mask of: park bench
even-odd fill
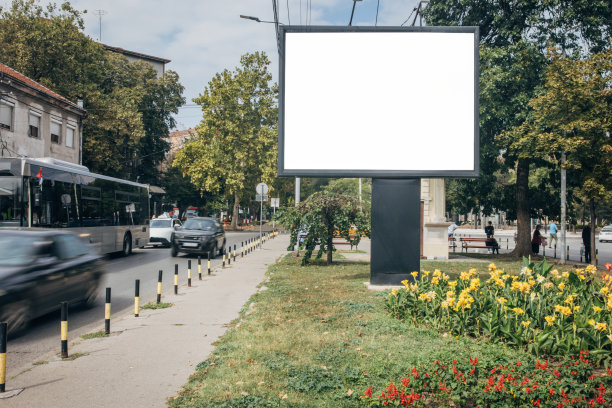
[[[453,236],[449,236],[448,239],[448,246],[453,248],[453,251],[455,251],[455,249],[457,246],[456,242],[456,238]]]
[[[332,243],[334,246],[339,245],[348,245],[352,246],[350,248],[351,251],[353,249],[353,245],[351,242],[345,241],[333,241]],[[356,235],[349,235],[349,238],[352,240],[356,238]],[[335,236],[334,235],[334,239],[344,238],[345,237]],[[358,249],[356,245],[354,249]]]
[[[487,238],[471,238],[461,237],[460,239],[462,246],[462,253],[464,248],[467,254],[467,248],[481,248],[492,249],[494,254],[496,251],[499,255],[499,245],[493,246],[486,245]]]

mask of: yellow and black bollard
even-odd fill
[[[235,263],[236,260],[236,244],[234,244],[233,259]]]
[[[191,279],[192,275],[191,260],[188,260],[188,287],[191,287]]]
[[[556,244],[554,245],[553,258],[555,258],[556,260],[557,254],[557,246]]]
[[[210,275],[211,273],[211,267],[210,252],[208,252],[207,255],[207,274]]]
[[[162,270],[159,270],[158,278],[157,293],[157,297],[156,302],[158,305],[161,301],[162,285],[162,277],[163,273]]]
[[[570,258],[570,249],[569,245],[567,245],[566,260],[569,260]]]
[[[224,248],[222,251],[222,267],[225,268],[225,262],[226,252]]]
[[[105,314],[105,334],[110,334],[110,329],[111,307],[111,288],[106,288],[106,293]]]
[[[141,280],[137,279],[135,281],[135,294],[134,307],[134,311],[135,317],[139,317],[139,310],[140,308],[139,301],[140,281]]]
[[[595,252],[595,266],[598,266],[598,250],[596,247]]]
[[[61,342],[61,358],[68,358],[68,344],[67,340],[68,326],[67,318],[68,312],[68,302],[61,302],[61,324],[60,328]]]
[[[7,342],[7,337],[8,327],[7,322],[0,322],[0,393],[5,393],[6,369]]]
[[[178,293],[178,264],[175,264],[174,277],[174,294],[177,295]]]
[[[231,263],[231,244],[229,247],[229,250],[226,249],[227,259],[228,267]]]
[[[198,256],[198,280],[202,280],[202,273],[201,258],[202,257]]]
[[[241,241],[241,258],[244,257],[244,243],[245,242]]]
[[[584,262],[583,261],[583,251],[584,253],[582,246],[580,249],[580,263]]]

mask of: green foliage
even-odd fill
[[[335,235],[342,237],[355,246],[360,242],[362,236],[369,236],[370,231],[369,214],[360,211],[358,199],[345,195],[323,191],[314,194],[299,204],[297,208],[285,208],[279,211],[277,218],[280,224],[289,230],[291,235],[289,249],[293,248],[297,241],[297,235],[300,230],[307,230],[308,233],[303,244],[305,251],[302,261],[303,266],[308,263],[317,245],[319,250],[315,259],[320,259],[323,253],[327,253],[327,265],[332,263],[332,254],[334,250],[333,239]]]
[[[270,184],[275,180],[277,148],[277,123],[278,115],[276,103],[277,87],[271,84],[272,76],[268,70],[269,60],[263,51],[241,56],[241,65],[232,72],[225,70],[221,73],[217,73],[200,96],[193,101],[202,106],[203,118],[197,129],[197,136],[190,139],[177,155],[173,165],[179,167],[183,172],[199,190],[219,194],[234,202],[234,210],[232,219],[233,227],[238,219],[238,206],[240,202],[250,201],[255,187],[260,181]]]
[[[181,95],[183,88],[176,73],[168,70],[163,77],[158,79],[154,70],[149,64],[142,62],[131,63],[122,55],[105,51],[102,45],[83,34],[83,13],[75,9],[67,2],[58,5],[51,3],[43,9],[38,0],[13,0],[10,7],[0,10],[0,61],[13,68],[72,101],[82,98],[88,114],[83,123],[83,163],[93,171],[113,176],[157,184],[158,178],[157,168],[169,147],[165,139],[174,122],[172,116],[184,102]]]

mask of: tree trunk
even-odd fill
[[[517,241],[515,249],[511,252],[513,256],[528,256],[532,254],[531,244],[528,193],[529,162],[528,159],[518,159],[516,174],[516,195],[517,217]]]
[[[237,229],[237,224],[239,217],[239,199],[237,191],[236,193],[235,191],[234,196],[233,213],[230,227],[233,231]]]
[[[596,265],[596,247],[595,234],[596,226],[595,221],[596,217],[595,210],[595,201],[591,199],[589,204],[590,210],[590,222],[591,226],[590,231],[590,237],[591,247],[590,249],[591,255],[590,257],[592,265]]]
[[[333,242],[334,226],[331,220],[327,219],[327,260],[326,265],[328,266],[332,264],[332,256]]]

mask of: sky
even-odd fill
[[[271,60],[270,70],[275,80],[278,76],[278,57],[275,38],[274,25],[241,19],[240,15],[254,16],[265,21],[273,21],[273,11],[272,2],[267,0],[173,0],[70,0],[71,5],[78,10],[88,10],[84,16],[85,34],[96,40],[101,40],[104,44],[171,60],[165,69],[176,71],[185,90],[186,103],[176,116],[178,130],[188,129],[198,125],[202,117],[201,108],[191,100],[202,93],[215,74],[225,69],[232,70],[239,65],[241,55],[249,52],[264,51]],[[299,25],[329,25],[346,26],[349,22],[353,5],[353,0],[279,0],[279,21],[284,24]],[[412,18],[405,24],[419,0],[362,0],[356,2],[352,25],[375,26],[378,6],[378,26],[389,26],[410,25]],[[41,5],[52,1],[43,0]],[[98,14],[102,10],[101,22]]]

